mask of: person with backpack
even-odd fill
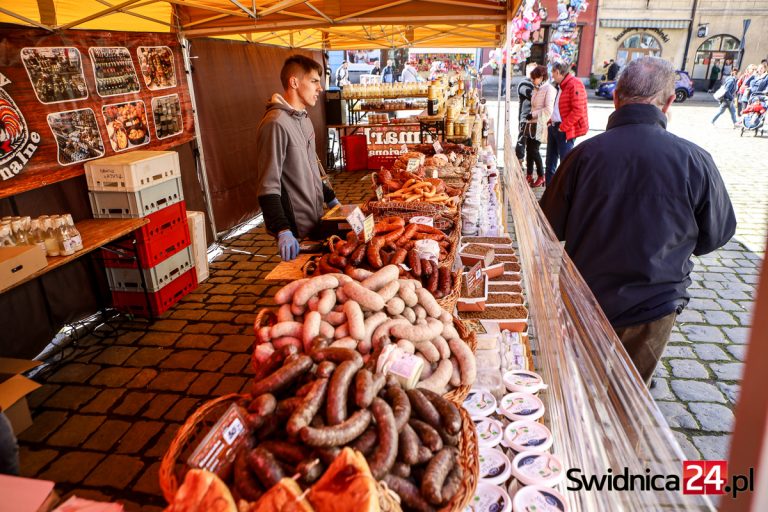
[[[394,63],[392,59],[388,59],[386,66],[382,69],[381,76],[382,83],[393,83],[395,80],[395,74]]]
[[[713,126],[717,120],[727,108],[730,113],[734,128],[738,128],[738,122],[734,105],[734,101],[737,90],[738,77],[737,79],[738,70],[733,68],[730,75],[724,80],[723,84],[716,94],[722,93],[722,95],[719,99],[720,105],[719,103],[718,111],[710,122]]]

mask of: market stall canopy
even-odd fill
[[[496,47],[502,45],[508,13],[516,12],[522,0],[358,0],[354,1],[328,0],[130,0],[119,2],[112,0],[19,0],[8,7],[0,7],[0,22],[37,26],[47,30],[84,29],[159,32],[179,31],[187,38],[206,37],[222,37],[295,48],[320,49],[363,49],[424,46],[445,48]]]

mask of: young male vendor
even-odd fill
[[[323,202],[331,208],[339,204],[332,189],[322,182],[315,149],[315,135],[312,123],[308,117],[307,108],[315,105],[322,90],[321,79],[323,67],[315,61],[302,55],[293,55],[286,60],[280,74],[281,82],[285,92],[281,95],[277,93],[273,95],[258,128],[257,139],[258,164],[257,169],[259,184],[258,198],[263,214],[267,231],[276,237],[280,255],[285,262],[295,259],[299,252],[299,239],[311,235],[318,225],[323,213]]]

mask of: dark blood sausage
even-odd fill
[[[452,448],[444,448],[437,453],[429,463],[422,479],[421,488],[422,495],[431,503],[435,505],[442,503],[442,491],[445,480],[455,463],[456,455],[456,450]]]
[[[242,449],[238,452],[234,465],[234,475],[235,489],[241,498],[251,502],[259,499],[263,492],[248,466],[246,458],[247,456],[246,450]]]
[[[439,433],[445,445],[450,446],[458,446],[460,438],[460,434],[454,434],[452,435],[447,433],[444,429],[440,429]]]
[[[416,416],[435,428],[440,428],[440,415],[435,407],[419,389],[409,389],[407,393],[412,408]]]
[[[325,398],[329,380],[328,378],[323,378],[315,381],[309,391],[303,399],[301,403],[293,413],[287,423],[286,430],[290,436],[295,436],[304,427],[309,425],[312,420],[319,410]],[[296,464],[301,460],[295,461]]]
[[[254,398],[248,406],[248,412],[256,414],[260,416],[265,416],[270,414],[275,411],[277,403],[274,395],[267,393]]]
[[[419,447],[417,465],[425,463],[431,460],[433,456],[433,452],[423,445],[420,445]]]
[[[363,455],[368,456],[373,451],[378,439],[377,431],[375,427],[369,426],[364,433],[352,442],[350,446],[354,449],[360,451]]]
[[[278,369],[268,376],[258,381],[254,381],[251,391],[252,396],[258,396],[265,393],[274,393],[278,392],[292,384],[298,377],[309,371],[313,363],[311,357],[302,355],[290,363]]]
[[[273,440],[268,440],[261,443],[259,446],[269,451],[275,458],[293,465],[300,463],[308,457],[308,450],[299,444],[285,441]]]
[[[360,408],[368,408],[370,405],[374,397],[372,381],[373,379],[371,372],[366,369],[362,369],[357,372],[355,379],[355,404]]]
[[[330,378],[336,368],[336,364],[330,361],[324,361],[318,365],[315,374],[317,378]]]
[[[258,447],[248,453],[246,458],[248,465],[253,472],[264,487],[268,489],[277,483],[285,475],[283,470],[273,455],[263,447]]]
[[[431,266],[431,272],[428,277],[427,288],[430,292],[434,294],[438,288],[438,267],[436,262],[430,260],[430,261],[425,262],[424,266]]]
[[[443,445],[443,442],[437,430],[426,423],[412,417],[409,424],[415,431],[424,445],[433,452],[442,449]]]
[[[392,474],[385,475],[384,481],[394,492],[398,494],[408,509],[412,509],[418,512],[433,512],[434,508],[423,498],[418,488],[408,480]]]
[[[310,342],[311,351],[316,351],[316,350],[325,348],[333,341],[323,336],[317,336],[311,340],[311,344]]]
[[[311,357],[316,363],[320,363],[324,361],[330,361],[339,364],[345,361],[351,360],[354,361],[362,366],[363,362],[362,357],[358,351],[340,347],[326,347],[312,352]]]
[[[462,422],[460,413],[457,407],[451,402],[440,395],[428,389],[420,389],[421,393],[433,404],[440,416],[440,423],[449,434],[458,434],[461,430]]]
[[[255,373],[253,377],[254,382],[259,381],[279,368],[285,359],[291,355],[298,353],[298,348],[290,344],[279,349],[273,353],[261,364],[254,368]]]
[[[349,419],[337,425],[314,428],[315,427],[304,427],[300,432],[301,439],[308,445],[318,447],[335,447],[347,444],[363,433],[370,423],[371,419],[371,415],[370,410],[357,410]]]
[[[396,422],[398,432],[401,432],[403,428],[407,423],[411,415],[411,404],[408,395],[399,385],[387,386],[387,397],[392,407]]]
[[[348,360],[343,362],[339,365],[331,378],[328,389],[326,413],[326,420],[328,424],[332,426],[342,423],[347,417],[347,400],[350,385],[355,374],[362,367],[362,359],[358,360]]]
[[[419,457],[419,448],[421,444],[417,434],[410,425],[406,424],[400,432],[399,435],[398,456],[401,461],[408,465],[413,465],[417,464]]]
[[[441,496],[442,500],[441,505],[445,505],[456,495],[464,477],[464,471],[460,464],[456,463],[446,479],[443,487],[441,491]]]
[[[451,291],[451,275],[450,268],[446,266],[446,267],[439,267],[438,289],[444,296],[448,295]]]
[[[406,478],[410,477],[411,471],[411,466],[407,464],[399,462],[396,462],[393,466],[390,472],[394,475],[402,478]]]
[[[377,425],[378,437],[378,443],[373,453],[368,461],[372,475],[378,480],[382,478],[388,473],[395,461],[398,450],[398,434],[395,423],[395,419],[391,408],[382,398],[375,397],[371,405],[371,410],[374,419]]]
[[[337,447],[324,447],[326,448],[319,447],[317,450],[318,455],[322,462],[327,466],[331,465],[341,451],[341,448]]]
[[[305,484],[310,485],[316,481],[321,477],[325,470],[324,464],[318,459],[311,459],[313,460],[302,461],[297,467],[297,471],[301,476],[302,480]]]

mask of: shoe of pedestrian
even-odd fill
[[[539,176],[533,184],[532,187],[536,188],[545,186],[545,179],[543,176]]]
[[[526,182],[531,186],[533,186],[534,180],[532,174],[527,174],[526,177]]]

